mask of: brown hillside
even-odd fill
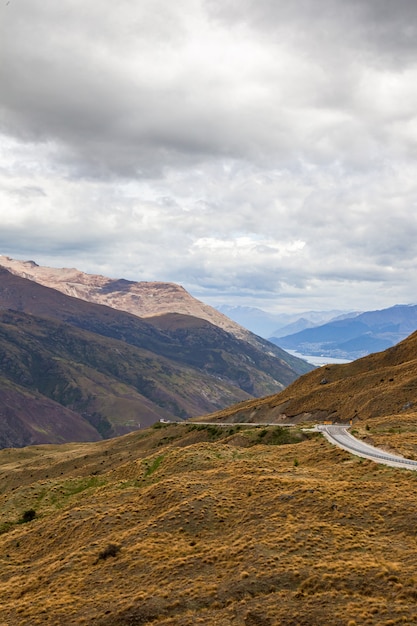
[[[61,443],[74,440],[81,441],[96,441],[101,438],[96,429],[92,426],[77,413],[42,395],[21,387],[17,388],[0,378],[0,448],[23,446],[32,443]]]
[[[151,624],[155,626],[378,626],[417,623],[417,594],[415,525],[416,473],[365,462],[333,447],[319,435],[291,435],[296,443],[265,445],[282,442],[282,429],[204,427],[200,425],[169,425],[98,443],[1,450],[0,455],[0,575],[1,586],[0,623],[9,626],[35,625],[66,626],[122,626]],[[414,433],[405,436],[416,443]]]
[[[345,423],[351,420],[367,421],[379,417],[399,414],[403,411],[409,411],[417,405],[417,332],[395,346],[382,352],[370,355],[348,364],[323,366],[301,377],[280,393],[257,400],[249,401],[204,417],[204,421],[258,422],[303,422],[328,420]]]
[[[283,388],[297,378],[297,373],[289,364],[239,339],[206,320],[177,313],[158,316],[144,320],[128,313],[78,299],[13,274],[0,266],[0,392],[4,386],[13,387],[15,400],[14,421],[19,420],[20,427],[11,428],[9,418],[0,412],[0,442],[12,446],[64,441],[84,441],[89,429],[93,434],[90,440],[97,440],[97,434],[105,438],[119,435],[148,426],[162,418],[175,420],[208,413],[252,397],[261,397]],[[27,399],[31,393],[56,402],[56,414],[36,417]],[[34,418],[33,429],[28,420]],[[63,424],[68,415],[68,427]]]

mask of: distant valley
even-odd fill
[[[336,423],[357,422],[363,424],[377,418],[392,422],[394,416],[398,423],[416,415],[417,397],[417,331],[401,342],[381,352],[375,353],[346,364],[337,364],[320,367],[301,377],[281,392],[261,399],[248,401],[204,417],[208,421],[246,422],[299,423],[329,421]]]
[[[397,305],[386,309],[365,312],[319,311],[308,311],[301,314],[271,314],[255,308],[222,306],[219,310],[263,337],[267,337],[269,341],[282,348],[294,352],[299,356],[308,360],[316,364],[326,363],[326,359],[342,362],[351,361],[395,345],[417,329],[417,305]]]

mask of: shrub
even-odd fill
[[[34,509],[30,509],[23,512],[21,519],[20,517],[19,523],[26,523],[32,521],[36,516],[36,512]]]
[[[116,544],[110,543],[110,544],[100,552],[98,556],[98,560],[105,560],[109,557],[114,557],[117,555],[121,548],[120,546]]]

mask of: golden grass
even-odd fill
[[[93,444],[52,446],[0,451],[0,523],[11,525],[0,537],[0,625],[28,624],[117,626],[142,624],[191,626],[195,624],[260,626],[381,624],[417,624],[416,517],[417,473],[363,461],[333,447],[320,436],[285,446],[253,445],[259,431],[241,431],[210,442],[208,430],[191,430],[186,426],[170,426],[131,434],[115,440]],[[388,437],[383,428],[390,428],[388,418],[369,430],[363,425],[364,436]],[[37,517],[29,523],[17,523],[26,509],[36,509]],[[411,434],[396,433],[396,447],[405,444]],[[113,543],[119,549],[114,556],[101,557]],[[417,422],[410,417],[401,428],[413,430]]]

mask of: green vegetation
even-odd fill
[[[102,485],[106,483],[105,479],[92,476],[87,478],[76,479],[63,484],[61,490],[61,494],[65,497],[69,497],[80,493],[88,489],[95,488]]]
[[[34,509],[29,509],[24,511],[20,518],[16,521],[4,521],[0,523],[0,535],[6,533],[14,527],[19,524],[25,524],[32,521],[36,518],[37,514]]]
[[[158,430],[169,426],[169,424],[167,423],[163,423],[159,421],[157,422],[155,422],[152,426],[153,429]]]
[[[149,477],[150,476],[158,469],[162,462],[164,457],[164,455],[160,455],[150,461],[146,461],[144,462],[145,468],[145,477]]]
[[[235,435],[240,434],[244,443],[249,446],[261,443],[267,445],[281,445],[298,443],[306,439],[315,436],[315,433],[303,433],[298,427],[266,426],[264,427],[254,426],[249,423],[245,425],[227,425],[191,423],[185,424],[175,432],[171,428],[169,436],[165,436],[160,440],[159,445],[173,442],[183,436],[185,427],[187,433],[198,433],[204,436],[204,440],[212,442],[224,440],[227,444]],[[164,427],[170,426],[169,424],[153,425],[153,428],[159,430]]]
[[[13,527],[15,523],[10,521],[5,521],[0,524],[0,535],[4,533],[6,533]]]
[[[298,443],[307,437],[301,433],[298,429],[278,426],[272,428],[271,433],[270,440],[267,442],[273,445],[281,445]]]

